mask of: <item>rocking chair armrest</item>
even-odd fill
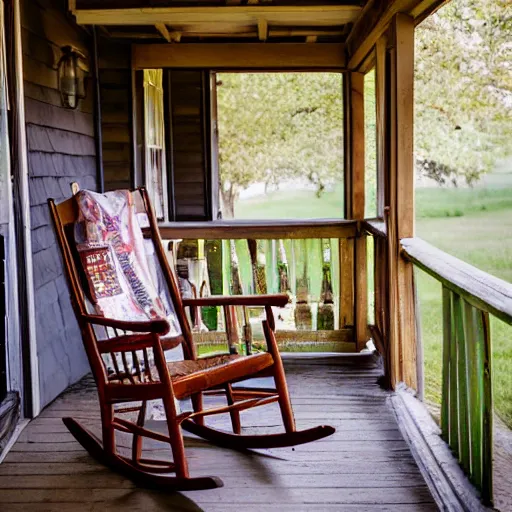
[[[124,335],[104,340],[98,341],[98,349],[100,353],[123,352],[130,352],[152,347],[155,345],[155,340],[151,333],[145,332],[147,333],[141,333],[128,335]]]
[[[201,307],[206,306],[268,306],[283,307],[289,302],[289,298],[287,294],[269,294],[265,295],[245,295],[223,296],[214,296],[199,298],[183,299],[183,305],[192,307],[197,306]]]
[[[164,319],[157,319],[145,321],[128,321],[118,320],[97,315],[83,314],[81,317],[85,322],[121,330],[142,333],[150,333],[164,335],[168,333],[170,329],[169,323]]]

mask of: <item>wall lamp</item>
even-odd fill
[[[65,108],[76,109],[80,99],[86,98],[86,79],[89,72],[89,67],[86,55],[82,52],[73,46],[65,46],[61,48],[62,54],[58,64],[58,83],[62,104]]]

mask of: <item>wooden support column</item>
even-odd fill
[[[364,73],[350,72],[345,75],[344,86],[345,106],[345,114],[344,118],[346,147],[345,156],[345,211],[347,219],[364,220],[365,202],[365,170],[364,97]],[[367,242],[365,233],[358,232],[354,241],[354,272],[353,276],[354,300],[354,323],[355,337],[358,351],[365,348],[368,339],[368,298],[367,275]]]
[[[389,87],[386,70],[387,62],[387,35],[382,35],[375,45],[375,72],[376,106],[377,180],[377,216],[382,218],[386,215],[384,206],[389,205],[389,190],[387,177],[389,173],[389,139],[390,131],[387,124],[387,114],[390,107],[386,97]],[[377,237],[374,240],[374,251],[375,293],[374,314],[376,327],[378,332],[372,332],[374,342],[384,358],[385,376],[383,384],[386,388],[391,387],[391,382],[395,382],[389,341],[390,337],[390,268],[388,264],[389,250],[389,239]]]
[[[390,371],[392,386],[401,380],[414,389],[418,389],[417,370],[417,343],[413,266],[399,255],[400,239],[414,236],[414,173],[413,150],[413,115],[414,53],[414,20],[406,14],[397,14],[393,19],[391,34],[391,47],[386,56],[386,100],[387,157],[388,163],[386,203],[387,207],[389,274],[390,356],[391,364]]]
[[[376,103],[376,120],[377,152],[377,216],[382,218],[384,216],[385,196],[386,152],[386,126],[385,121],[386,90],[385,86],[386,76],[386,56],[387,36],[382,36],[377,42],[375,48],[375,81]]]

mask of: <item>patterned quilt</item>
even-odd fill
[[[95,313],[110,318],[128,321],[141,321],[157,318],[166,318],[171,326],[170,335],[175,336],[181,333],[175,312],[154,248],[152,240],[144,239],[141,228],[147,221],[147,217],[136,214],[131,194],[126,190],[114,191],[103,194],[82,190],[76,196],[80,216],[75,226],[75,241],[87,280],[89,298],[94,308]]]

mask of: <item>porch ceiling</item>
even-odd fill
[[[136,1],[122,2],[118,0],[79,0],[75,3],[71,0],[69,5],[79,24],[101,26],[105,35],[115,38],[141,40],[166,40],[170,42],[236,41],[251,42],[261,41],[314,42],[342,42],[346,40],[353,24],[362,12],[364,1],[355,0],[342,2],[327,0],[321,2],[278,0],[209,0],[187,1]]]
[[[377,40],[386,30],[394,15],[401,13],[409,15],[417,24],[449,0],[217,0],[68,0],[69,9],[80,25],[98,25],[104,36],[136,42],[201,43],[253,43],[257,42],[290,43],[342,43],[342,52],[348,56],[348,69],[357,69],[362,65]]]

